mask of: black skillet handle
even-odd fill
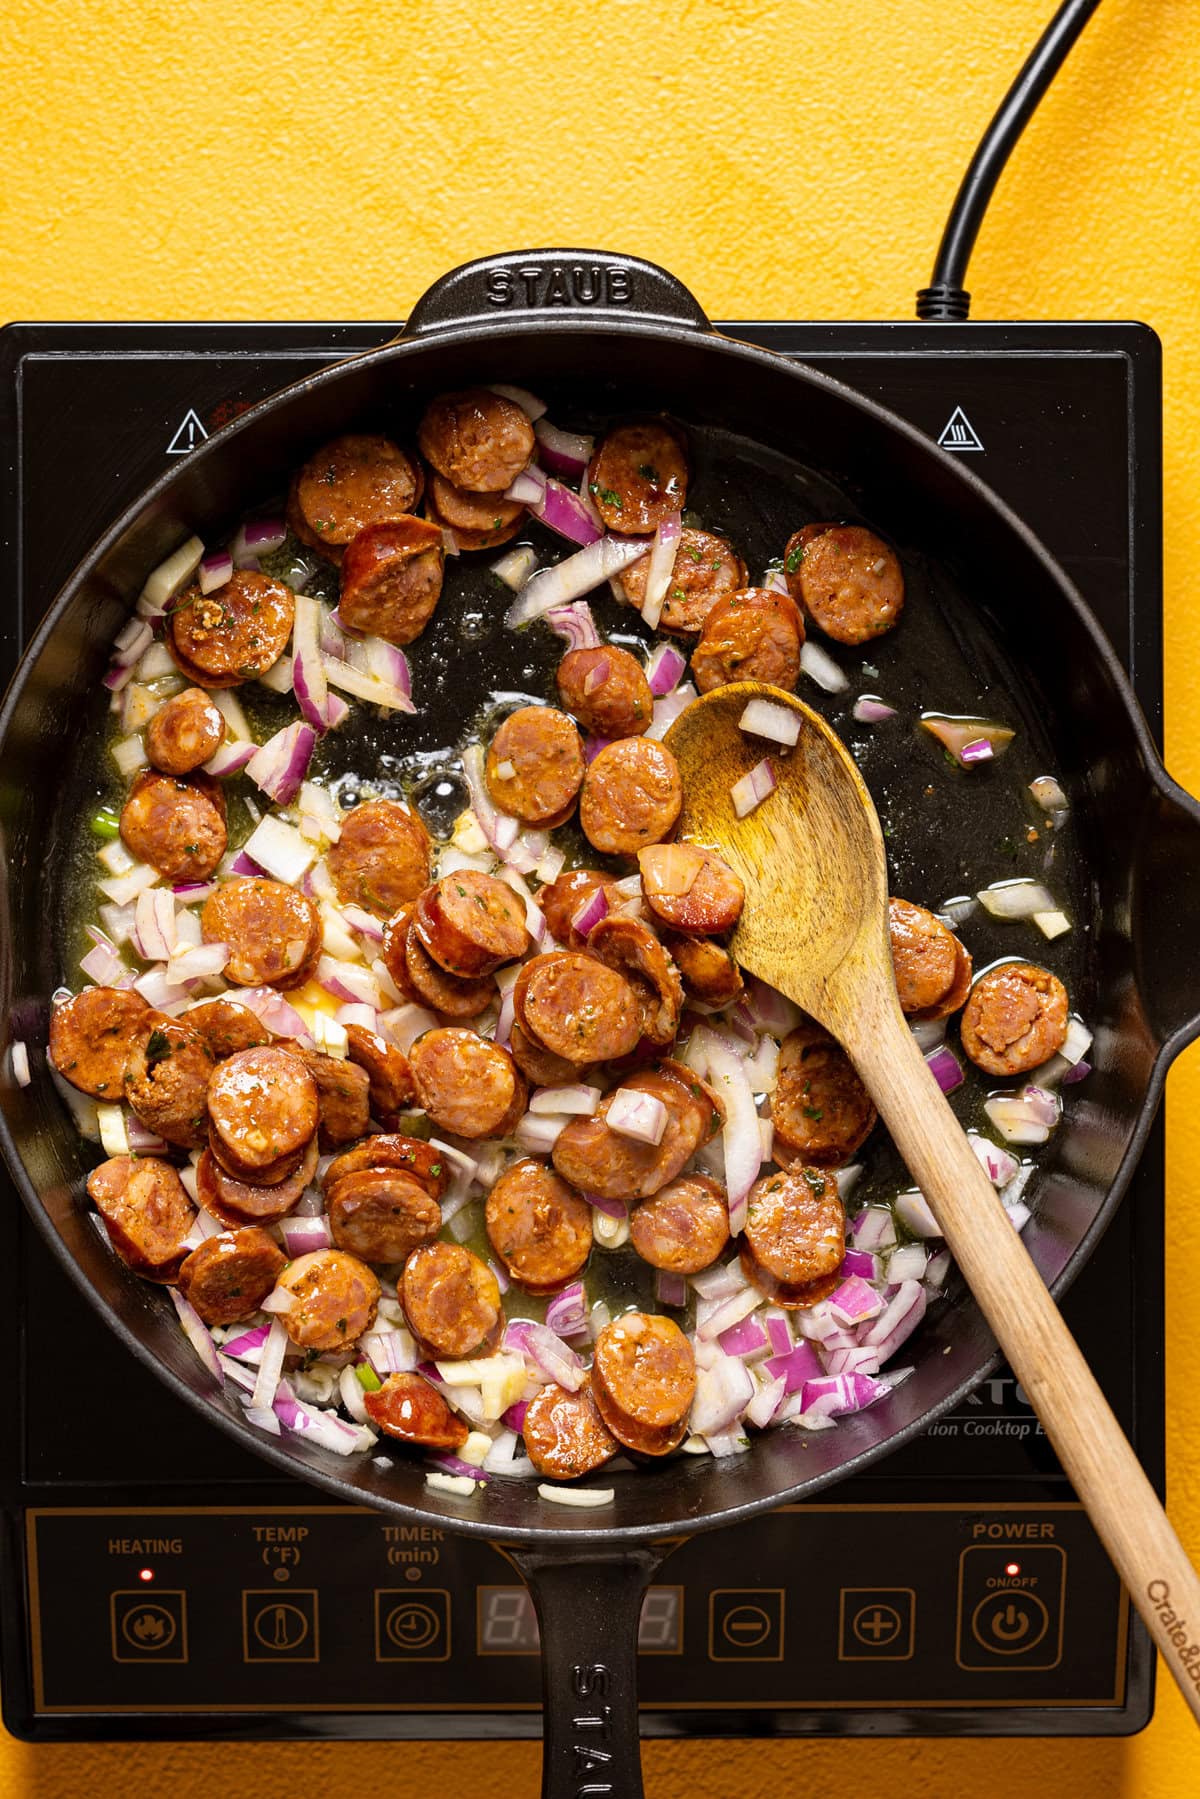
[[[643,1597],[662,1554],[646,1549],[612,1554],[515,1550],[511,1552],[531,1591],[540,1625],[543,1690],[543,1754],[542,1799],[643,1799],[637,1699],[637,1636]]]
[[[1172,1055],[1200,1031],[1200,803],[1161,772],[1138,821],[1132,897],[1132,926],[1138,962],[1138,985],[1151,1029]]]
[[[672,323],[685,328],[708,331],[712,327],[698,302],[678,279],[656,264],[637,258],[594,251],[544,249],[493,255],[463,264],[438,279],[414,305],[402,335],[407,339],[454,328],[475,328],[529,314],[550,319],[568,316]]]

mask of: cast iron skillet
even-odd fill
[[[1076,1095],[1037,1180],[1025,1241],[1044,1279],[1061,1292],[1084,1263],[1111,1217],[1138,1158],[1172,1057],[1200,1028],[1200,978],[1189,893],[1200,890],[1200,809],[1163,771],[1129,684],[1080,595],[1033,536],[970,472],[901,420],[825,376],[716,334],[687,290],[655,265],[593,252],[536,252],[469,263],[440,280],[419,303],[399,340],[300,381],[235,421],[157,482],[107,533],[64,588],[27,651],[0,715],[0,819],[3,829],[2,1008],[8,1034],[31,1044],[35,1079],[27,1090],[4,1084],[0,1139],[31,1216],[63,1266],[124,1342],[176,1393],[275,1467],[351,1502],[511,1545],[533,1592],[542,1626],[547,1793],[639,1794],[634,1636],[642,1592],[668,1540],[802,1498],[880,1458],[964,1397],[993,1364],[994,1345],[974,1306],[962,1294],[933,1309],[907,1355],[916,1372],[884,1402],[818,1436],[773,1432],[731,1463],[691,1457],[616,1478],[613,1504],[591,1512],[546,1505],[530,1483],[495,1482],[468,1501],[428,1492],[420,1469],[398,1460],[389,1471],[247,1428],[233,1398],[217,1399],[160,1292],[126,1272],[87,1224],[83,1180],[91,1161],[43,1070],[49,996],[64,973],[52,922],[64,883],[80,795],[81,744],[96,722],[97,682],[111,641],[149,570],[193,531],[209,536],[241,514],[249,498],[281,489],[288,472],[327,436],[383,420],[409,441],[422,400],[441,390],[493,379],[602,398],[606,410],[665,408],[703,435],[729,433],[829,478],[863,515],[904,548],[906,565],[931,569],[926,587],[978,662],[980,683],[1000,682],[1030,732],[1041,732],[1071,797],[1081,880],[1075,890],[1078,997],[1095,1032],[1094,1073]]]

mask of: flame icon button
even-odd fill
[[[186,1598],[184,1592],[160,1591],[150,1600],[143,1591],[118,1591],[111,1595],[113,1659],[119,1662],[137,1661],[184,1662],[188,1659],[186,1637]]]

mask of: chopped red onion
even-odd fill
[[[374,975],[360,964],[340,960],[322,953],[317,963],[316,978],[321,987],[335,998],[350,1004],[364,1004],[377,1012],[380,1008],[380,995],[378,983]]]
[[[994,755],[993,746],[989,739],[981,738],[963,745],[959,755],[959,760],[963,767],[968,767],[981,762],[993,760]]]
[[[718,1339],[721,1349],[725,1354],[744,1358],[771,1348],[770,1340],[758,1317],[749,1315],[721,1333]]]
[[[677,510],[663,517],[656,529],[652,543],[641,612],[642,618],[651,629],[657,629],[673,575],[682,529],[682,513]]]
[[[415,1345],[409,1333],[389,1329],[383,1330],[377,1328],[360,1339],[359,1347],[378,1376],[383,1380],[391,1373],[412,1372],[418,1366]]]
[[[227,943],[208,942],[195,945],[177,946],[168,962],[166,972],[168,980],[181,984],[210,978],[222,973],[229,959],[230,947]]]
[[[323,659],[326,682],[368,703],[386,710],[415,714],[418,709],[407,692],[398,686],[381,680],[344,660],[340,660],[325,653]],[[344,711],[338,716],[330,715],[330,723],[335,724],[345,715]]]
[[[762,1296],[752,1287],[746,1287],[731,1296],[717,1300],[706,1298],[698,1303],[696,1336],[699,1341],[715,1343],[724,1333],[763,1304]]]
[[[538,566],[538,554],[531,545],[520,545],[509,550],[491,565],[491,572],[515,593],[520,593]]]
[[[302,836],[300,831],[272,813],[267,813],[256,826],[241,852],[265,872],[286,885],[295,886],[317,858],[317,849]],[[310,727],[300,727],[312,737]]]
[[[695,1395],[689,1420],[693,1434],[706,1436],[727,1430],[753,1398],[755,1390],[753,1379],[746,1367],[738,1358],[725,1355],[719,1357],[712,1366],[697,1368]]]
[[[951,1252],[947,1249],[942,1249],[931,1257],[925,1270],[925,1283],[927,1287],[938,1288],[943,1284],[952,1264]]]
[[[132,939],[134,947],[139,955],[146,961],[164,960],[170,955],[176,944],[175,897],[171,890],[154,886],[139,893],[136,901]]]
[[[1019,1164],[1016,1158],[986,1137],[974,1132],[968,1132],[968,1140],[974,1152],[994,1185],[998,1187],[1004,1187],[1017,1173]]]
[[[770,758],[765,758],[731,787],[730,793],[736,816],[741,819],[754,811],[775,789],[777,784],[774,768]]]
[[[510,1044],[512,1031],[515,1020],[515,1004],[512,989],[502,995],[500,1008],[495,1029],[493,1040],[498,1047],[506,1047]]]
[[[645,669],[651,693],[655,698],[664,697],[677,687],[687,667],[686,658],[675,644],[662,641],[653,652]]]
[[[529,502],[531,511],[544,525],[569,541],[585,546],[599,542],[604,533],[589,509],[574,491],[551,478],[547,479],[539,495]]]
[[[13,1077],[19,1087],[26,1088],[31,1084],[31,1075],[28,1048],[23,1040],[13,1040],[10,1046],[10,1066]]]
[[[674,1271],[661,1269],[655,1271],[655,1285],[656,1297],[659,1303],[675,1309],[681,1309],[686,1307],[688,1299],[686,1277]]]
[[[880,1362],[877,1351],[867,1347],[856,1346],[829,1350],[826,1355],[826,1372],[831,1375],[851,1374],[878,1375],[880,1368]]]
[[[609,906],[607,897],[603,887],[597,887],[584,901],[570,919],[571,929],[585,939],[600,921],[608,915]]]
[[[440,1453],[428,1456],[429,1462],[436,1468],[450,1475],[486,1482],[491,1478],[482,1468],[464,1461],[453,1454]]]
[[[606,656],[600,659],[589,671],[584,681],[583,685],[585,696],[589,696],[594,693],[608,681],[611,671],[611,660]],[[554,615],[547,615],[548,618]]]
[[[619,573],[648,554],[644,539],[630,539],[609,535],[600,538],[557,564],[541,570],[531,578],[505,616],[505,625],[514,630],[553,609],[585,596],[614,574]]]
[[[814,682],[828,692],[840,692],[849,686],[848,678],[835,661],[821,648],[809,639],[800,648],[800,667]]]
[[[879,1280],[879,1265],[877,1257],[871,1252],[855,1248],[851,1248],[846,1251],[842,1271],[847,1276],[856,1275],[870,1282]]]
[[[854,719],[862,723],[879,723],[896,716],[896,709],[888,705],[873,695],[862,695],[856,701],[852,710]]]
[[[588,601],[579,601],[570,605],[548,611],[544,618],[556,635],[563,639],[570,649],[586,649],[600,647],[601,639]]]
[[[1061,1080],[1061,1085],[1071,1085],[1079,1082],[1086,1078],[1092,1071],[1092,1065],[1085,1060],[1081,1059],[1065,1072]]]
[[[539,417],[534,426],[541,462],[553,473],[577,479],[586,470],[594,449],[593,436],[567,432],[555,426],[546,417]]]
[[[912,1333],[923,1318],[927,1304],[927,1296],[923,1285],[916,1281],[904,1281],[884,1311],[868,1328],[863,1338],[865,1344],[876,1349],[881,1362],[886,1362]]]
[[[924,1196],[918,1189],[900,1195],[894,1203],[895,1214],[912,1235],[919,1238],[939,1238],[943,1235],[940,1225]]]
[[[284,728],[259,748],[246,767],[246,773],[277,804],[286,806],[295,798],[306,775],[316,741],[316,732],[309,724],[297,722]]]
[[[600,752],[614,740],[608,738],[593,736],[587,736],[584,741],[585,761],[590,764]]]
[[[321,644],[323,609],[315,598],[306,594],[297,594],[293,634],[292,687],[304,722],[318,732],[323,732],[330,726],[329,691]]]
[[[405,1004],[383,1014],[380,1021],[382,1030],[395,1045],[406,1053],[419,1036],[439,1025],[441,1021],[435,1013],[415,1004]]]
[[[290,1217],[282,1220],[280,1227],[287,1255],[291,1258],[331,1247],[332,1239],[329,1222],[326,1217]]]
[[[252,1356],[256,1362],[260,1359],[260,1353],[265,1345],[270,1331],[270,1324],[264,1324],[253,1327],[235,1339],[227,1342],[223,1345],[222,1353],[226,1356],[248,1361]]]
[[[784,1377],[780,1376],[763,1386],[759,1387],[750,1403],[746,1406],[743,1416],[745,1421],[759,1429],[766,1429],[772,1421],[785,1394],[786,1384]]]
[[[652,723],[644,735],[651,740],[663,741],[675,720],[699,697],[693,682],[680,682],[678,687],[654,701],[652,712]]]
[[[722,1135],[725,1181],[729,1202],[730,1231],[736,1236],[744,1227],[748,1192],[759,1174],[763,1155],[762,1136],[752,1088],[743,1060],[717,1033],[706,1027],[700,1027],[694,1038],[702,1033],[699,1051],[705,1058],[709,1078],[724,1099],[726,1112]]]
[[[282,994],[272,987],[238,989],[235,1002],[249,1009],[273,1035],[292,1038],[307,1037],[308,1029],[303,1019]]]
[[[584,1382],[586,1371],[578,1355],[553,1331],[545,1325],[524,1321],[507,1327],[503,1340],[504,1349],[517,1349],[538,1373],[572,1392],[577,1391]]]
[[[187,989],[168,980],[165,969],[156,965],[134,980],[133,987],[151,1006],[163,1011],[169,1011],[188,999]]]
[[[835,1319],[847,1327],[853,1327],[879,1315],[883,1308],[883,1297],[858,1275],[850,1275],[829,1297],[829,1305]],[[924,1257],[922,1251],[922,1273],[924,1265]]]
[[[586,1330],[587,1314],[585,1291],[582,1281],[577,1280],[566,1286],[549,1301],[545,1316],[546,1326],[560,1336],[565,1337],[577,1335]]]
[[[233,574],[234,566],[233,557],[227,549],[208,553],[201,559],[198,569],[198,583],[201,594],[207,595],[228,582]]]
[[[965,1077],[961,1066],[952,1050],[944,1043],[926,1056],[926,1062],[938,1085],[943,1094],[949,1094],[963,1084]]]
[[[1006,1207],[1007,1214],[1015,1229],[1020,1232],[1032,1216],[1030,1209],[1022,1201],[1017,1201],[1012,1205]]]
[[[906,1281],[923,1280],[928,1262],[928,1254],[922,1243],[914,1243],[895,1249],[887,1261],[887,1278],[889,1286],[898,1287]]]
[[[211,1334],[189,1301],[175,1287],[169,1287],[168,1292],[177,1312],[182,1330],[204,1365],[220,1387],[224,1387],[224,1375]]]
[[[99,986],[115,986],[131,973],[114,946],[105,939],[99,939],[81,959],[79,965],[88,978]]]
[[[136,611],[142,618],[153,619],[163,616],[169,602],[197,568],[204,554],[204,545],[198,537],[193,536],[154,569],[147,579],[137,602]]]
[[[985,760],[1002,755],[1016,735],[1012,729],[978,718],[964,718],[930,713],[922,716],[920,722],[922,727],[939,741],[954,760],[963,766],[970,766],[972,761]],[[986,750],[980,755],[978,745],[986,744]],[[968,750],[975,752],[968,761]]]
[[[613,1219],[624,1220],[628,1214],[628,1208],[624,1201],[614,1199],[610,1199],[585,1191],[582,1196],[594,1209]]]
[[[565,1116],[538,1115],[527,1112],[518,1123],[513,1133],[513,1141],[521,1149],[532,1154],[549,1154],[568,1122]]]
[[[257,559],[281,548],[286,540],[287,528],[283,518],[265,518],[244,522],[230,546],[230,554],[235,567],[246,568],[257,563]]]
[[[793,1346],[793,1339],[786,1312],[771,1307],[764,1314],[765,1325],[770,1346],[775,1355],[789,1355]]]
[[[743,733],[763,737],[787,747],[795,746],[799,738],[801,723],[800,714],[779,703],[756,698],[747,704],[739,721],[739,728]]]
[[[545,415],[547,409],[545,403],[529,391],[520,386],[498,383],[487,383],[488,390],[497,394],[513,403],[525,413],[531,423],[535,423]]]
[[[805,1382],[802,1392],[802,1409],[805,1414],[813,1413],[827,1417],[849,1413],[864,1409],[886,1395],[890,1388],[882,1382],[866,1374],[845,1373],[834,1376],[827,1376]]]
[[[502,1423],[519,1434],[523,1429],[523,1425],[529,1402],[522,1400],[513,1403],[502,1415]]]
[[[536,507],[541,503],[546,485],[547,478],[541,469],[532,463],[518,474],[503,493],[502,498],[511,503]]]
[[[529,1103],[529,1111],[534,1114],[555,1114],[592,1115],[597,1111],[601,1096],[601,1089],[580,1083],[555,1087],[545,1087],[534,1090]]]
[[[267,870],[250,856],[243,849],[233,857],[229,864],[228,873],[232,875],[260,878],[266,874]]]
[[[802,1341],[788,1348],[785,1353],[775,1355],[765,1363],[765,1370],[773,1379],[783,1377],[785,1384],[785,1391],[789,1393],[799,1391],[806,1381],[820,1377],[824,1372],[819,1359],[810,1342]]]
[[[348,926],[358,934],[376,942],[382,941],[385,926],[376,916],[355,905],[351,904],[340,907],[341,916]]]
[[[990,916],[1003,920],[1014,921],[1032,917],[1036,912],[1054,910],[1054,899],[1045,886],[1029,878],[1021,878],[996,883],[978,892],[977,897]]]

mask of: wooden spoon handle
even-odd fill
[[[897,1009],[863,1006],[856,1019],[839,1020],[839,1032],[909,1169],[938,1220],[946,1242],[1012,1368],[1041,1421],[1061,1463],[1195,1717],[1200,1721],[1200,1582],[1120,1426]]]

